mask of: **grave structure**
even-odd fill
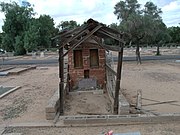
[[[59,108],[61,116],[64,110],[64,102],[65,96],[67,92],[72,91],[76,89],[89,89],[104,88],[109,95],[112,96],[113,112],[118,115],[119,103],[119,95],[121,75],[122,64],[123,52],[123,46],[125,42],[123,40],[123,36],[124,34],[120,32],[105,26],[105,25],[96,21],[90,18],[85,24],[79,27],[70,30],[66,29],[61,31],[56,37],[52,38],[58,42],[59,54],[59,76],[60,80],[59,85]],[[115,75],[113,70],[108,68],[107,66],[105,53],[109,51],[109,50],[118,52],[118,61],[117,72]],[[68,57],[67,76],[65,76],[64,63],[64,59],[67,55]],[[106,45],[104,40],[109,40],[113,41],[114,45]],[[113,80],[116,86],[109,87],[112,83]],[[114,80],[110,77],[113,76]],[[110,71],[113,74],[109,74]],[[64,87],[65,84],[68,87]]]
[[[98,45],[98,43],[92,38],[84,42],[74,49],[69,52],[68,55],[69,74],[70,78],[70,85],[72,89],[85,90],[92,89],[101,88],[101,89],[105,87],[105,49]],[[101,39],[96,37],[96,40],[102,43]]]

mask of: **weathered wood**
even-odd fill
[[[88,27],[83,27],[85,28],[81,28],[83,29],[74,35],[73,34],[72,32],[71,35],[73,37],[68,38],[65,42],[64,40],[64,43],[60,46],[63,47],[67,44],[73,40],[77,38],[86,32],[87,28]],[[63,38],[63,35],[62,36]]]
[[[109,69],[111,73],[115,76],[117,75],[117,71],[116,73],[108,64],[106,64],[106,68],[108,71]]]
[[[141,99],[146,100],[158,103],[162,101],[155,100],[153,99],[143,98]],[[180,106],[179,104],[176,104],[168,103],[169,105]]]
[[[121,47],[121,49],[118,54],[118,62],[117,73],[116,82],[115,91],[114,106],[114,114],[118,114],[119,100],[119,96],[120,84],[121,76],[122,66],[123,52],[123,47]]]
[[[97,44],[108,52],[110,51],[102,44],[102,43],[97,40],[97,37],[96,39],[93,35],[92,38],[93,39],[97,42]]]
[[[119,41],[124,44],[125,42],[120,38],[119,37],[119,36],[114,35],[111,33],[102,29],[101,28],[98,32],[103,34],[118,41]]]
[[[99,25],[97,26],[84,37],[75,44],[72,45],[72,47],[70,47],[68,51],[62,56],[64,57],[65,56],[72,50],[85,41],[90,37],[98,30],[103,26]]]
[[[143,106],[148,106],[161,104],[167,104],[176,102],[178,101],[166,101],[162,102],[154,103],[142,105]]]
[[[136,104],[136,108],[142,109],[142,90],[138,90],[137,93],[137,99]]]
[[[64,57],[62,57],[63,53],[63,48],[60,48],[59,51],[59,76],[60,80],[59,85],[59,95],[60,101],[59,99],[60,105],[59,103],[60,106],[59,107],[61,116],[63,114],[64,110]]]

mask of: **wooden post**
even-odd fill
[[[118,60],[117,73],[116,82],[115,91],[114,106],[114,114],[118,114],[119,99],[119,95],[120,85],[121,76],[122,66],[123,52],[123,47],[121,47],[121,49],[118,53]]]
[[[64,57],[62,57],[63,55],[63,49],[62,46],[59,50],[59,80],[60,78],[59,83],[59,104],[60,114],[62,115],[64,112]]]
[[[136,107],[138,112],[141,112],[142,106],[142,90],[138,90],[137,92],[137,96]]]

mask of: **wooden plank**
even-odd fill
[[[108,70],[111,70],[109,71],[113,73],[112,74],[116,76],[117,74],[117,72],[116,72],[107,64],[105,65]]]
[[[61,114],[63,114],[64,110],[64,57],[62,57],[63,53],[63,48],[60,48],[59,51],[59,80],[60,78],[59,87],[59,98],[60,98],[59,100],[60,104],[59,102],[60,107],[59,105],[60,113]]]
[[[143,106],[158,105],[159,104],[167,104],[176,102],[178,101],[166,101],[162,102],[154,103],[142,105]]]
[[[158,103],[162,101],[155,100],[153,99],[143,98],[141,99],[146,100],[156,102]],[[179,104],[176,104],[168,103],[169,105],[180,106]]]
[[[74,35],[72,34],[74,33],[70,34],[73,35],[73,36],[67,39],[67,41],[64,41],[62,45],[59,47],[64,47],[64,46],[72,41],[78,37],[86,32],[89,27],[83,27],[81,31],[80,31]]]

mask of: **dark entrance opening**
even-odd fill
[[[84,70],[84,78],[89,78],[89,70]]]

